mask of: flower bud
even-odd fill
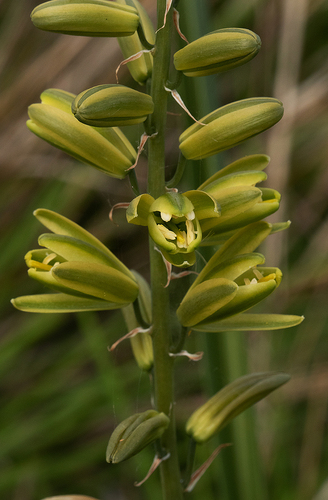
[[[142,54],[136,59],[126,64],[133,78],[141,85],[145,83],[152,74],[153,60],[152,53],[148,52]],[[144,7],[136,0],[116,0],[120,4],[133,6],[137,10],[142,28],[147,41],[151,44],[155,44],[155,32],[151,21]],[[126,59],[141,52],[144,48],[140,40],[138,33],[134,33],[131,37],[118,37],[117,39],[124,57]]]
[[[150,410],[136,414],[128,418],[118,425],[112,434],[107,447],[106,456],[106,461],[110,463],[118,463],[132,457],[152,442],[160,438],[169,425],[170,419],[163,413],[159,413],[154,410]]]
[[[107,127],[138,124],[146,120],[147,116],[153,112],[154,106],[151,96],[126,87],[122,85],[110,84],[104,84],[89,89],[77,95],[72,104],[72,112],[79,121],[88,125],[99,127]]]
[[[105,37],[130,36],[137,30],[139,22],[139,17],[137,11],[133,7],[103,0],[51,0],[37,6],[31,13],[31,20],[36,27],[43,30],[72,35]]]
[[[136,157],[136,152],[123,133],[117,128],[95,128],[82,124],[75,119],[71,111],[71,105],[76,95],[57,89],[48,89],[41,94],[41,104],[33,104],[29,106],[28,113],[30,118],[27,122],[28,128],[39,137],[84,163],[94,167],[113,177],[121,179],[125,177],[129,168],[134,164]]]
[[[249,30],[240,28],[227,28],[217,30],[202,37],[192,42],[174,54],[174,64],[176,69],[183,72],[187,76],[191,77],[200,76],[204,76],[226,71],[243,64],[252,59],[258,52],[261,46],[261,40],[256,34]]]
[[[211,156],[221,151],[231,148],[271,127],[281,119],[283,114],[283,108],[282,104],[279,100],[272,98],[251,98],[234,102],[217,109],[200,120],[204,125],[196,123],[191,126],[180,135],[180,149],[183,155],[188,159],[197,160]]]
[[[226,386],[193,413],[187,422],[186,427],[186,431],[196,442],[201,443],[205,442],[221,430],[233,419],[245,410],[265,397],[274,390],[289,381],[290,376],[283,373],[266,372],[252,374],[241,377]]]

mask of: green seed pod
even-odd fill
[[[200,120],[204,125],[197,123],[191,126],[180,135],[180,149],[183,155],[188,159],[197,160],[211,156],[221,151],[231,148],[271,127],[281,119],[283,115],[283,105],[279,100],[272,98],[251,98],[234,102],[217,109]]]
[[[36,27],[43,30],[48,31],[72,35],[104,37],[131,36],[137,29],[139,24],[139,17],[137,11],[132,7],[104,0],[51,0],[37,6],[31,13],[31,20]]]
[[[261,45],[261,40],[256,34],[249,30],[240,28],[226,28],[217,30],[202,37],[192,42],[174,54],[174,64],[176,69],[183,72],[187,76],[191,77],[204,76],[226,71],[243,64],[252,59],[259,52]]]
[[[150,443],[160,438],[169,425],[170,419],[163,413],[159,413],[154,410],[149,410],[142,413],[139,413],[129,417],[117,426],[110,438],[107,448],[106,455],[106,461],[110,463],[119,463],[133,456],[138,453]]]
[[[128,63],[127,66],[133,78],[142,86],[150,77],[152,73],[153,61],[152,53],[148,52],[143,54],[136,59]],[[132,6],[137,10],[142,28],[147,41],[154,46],[155,40],[155,32],[151,21],[144,7],[136,0],[116,0],[119,4]],[[137,33],[135,33],[129,37],[118,37],[117,39],[124,57],[126,59],[141,52],[144,48]]]
[[[28,109],[30,120],[27,121],[27,127],[36,135],[80,161],[96,168],[113,177],[122,179],[126,176],[129,168],[134,164],[136,157],[136,152],[126,137],[117,127],[111,128],[96,128],[78,122],[74,117],[71,111],[71,105],[76,95],[57,89],[48,89],[41,94],[41,104],[32,104]]]
[[[104,84],[89,89],[77,95],[72,104],[72,112],[79,121],[85,124],[98,127],[108,127],[137,124],[146,120],[147,116],[153,112],[154,106],[152,98],[148,95],[129,88],[122,85],[110,84]]]
[[[241,377],[226,386],[193,413],[187,422],[186,427],[186,431],[196,442],[201,443],[205,442],[225,427],[228,423],[245,410],[265,397],[274,390],[289,381],[290,376],[283,373],[266,372],[264,373],[255,373]]]

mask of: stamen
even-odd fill
[[[43,259],[43,264],[49,264],[53,259],[57,257],[57,254],[53,252],[52,252]]]
[[[33,268],[39,269],[47,271],[51,270],[53,266],[49,265],[47,265],[43,263],[33,260],[30,260],[26,262],[28,267]]]
[[[160,231],[166,239],[170,240],[174,240],[178,237],[177,236],[173,231],[171,231],[164,226],[165,225],[159,224],[157,226]]]
[[[276,277],[276,274],[274,273],[272,273],[258,280],[258,282],[266,282],[273,279],[274,281]]]
[[[259,269],[253,268],[253,272],[257,279],[259,280],[263,278],[263,277],[262,273],[258,270]]]
[[[195,239],[195,235],[194,226],[191,220],[187,220],[186,222],[187,234],[187,246],[189,246]]]

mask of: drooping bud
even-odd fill
[[[170,419],[163,413],[159,413],[154,410],[149,410],[142,413],[139,413],[127,418],[117,426],[111,436],[107,447],[106,456],[106,461],[110,463],[118,463],[128,459],[138,453],[150,443],[160,438],[169,425]]]
[[[103,0],[51,0],[37,6],[31,13],[31,20],[36,27],[42,30],[72,35],[104,37],[131,36],[137,29],[139,22],[139,17],[137,11],[133,7]]]
[[[134,164],[137,154],[125,135],[117,127],[111,128],[95,128],[81,123],[74,118],[71,109],[71,105],[76,95],[57,89],[48,89],[41,94],[41,103],[29,105],[28,112],[30,118],[27,123],[28,128],[38,136],[59,149],[63,150],[71,156],[100,170],[109,175],[120,179],[125,177],[129,168]]]
[[[256,34],[249,30],[240,28],[227,28],[217,30],[202,37],[192,42],[174,54],[174,64],[177,70],[181,71],[187,76],[191,77],[200,76],[204,76],[226,71],[243,64],[252,59],[259,52],[261,45],[261,40]]]
[[[266,372],[252,374],[241,377],[226,386],[193,413],[187,422],[186,427],[186,431],[196,442],[201,443],[205,442],[221,430],[233,419],[245,410],[265,397],[274,390],[289,381],[290,376],[283,373]]]
[[[281,119],[283,115],[283,108],[282,104],[279,100],[272,98],[251,98],[234,102],[217,109],[200,120],[204,125],[196,123],[191,126],[180,135],[180,150],[187,159],[197,160],[211,156],[221,151],[231,148],[271,127]]]
[[[151,96],[126,87],[122,85],[110,84],[105,84],[96,86],[80,93],[75,99],[72,104],[72,112],[79,121],[88,125],[99,127],[108,127],[137,124],[145,121],[148,115],[153,113],[154,105]]]
[[[140,54],[138,58],[127,63],[128,68],[135,81],[142,85],[148,80],[152,73],[153,61],[153,55],[149,52]],[[151,44],[155,44],[155,32],[151,21],[144,7],[136,0],[117,0],[118,3],[125,5],[131,5],[137,10],[139,17],[141,26],[147,41]],[[140,39],[138,33],[134,33],[131,37],[118,37],[117,39],[125,59],[127,59],[132,56],[140,53],[144,48]]]

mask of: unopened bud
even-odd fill
[[[125,59],[138,54],[140,56],[134,60],[127,63],[127,66],[133,78],[141,85],[145,83],[152,73],[153,61],[153,57],[150,51],[140,54],[144,49],[144,48],[140,39],[138,33],[134,33],[131,37],[118,37],[117,39]],[[139,17],[142,29],[147,41],[151,44],[155,44],[155,32],[151,21],[144,7],[136,0],[117,0],[117,2],[123,5],[131,5],[137,10]]]
[[[261,40],[256,34],[249,30],[240,28],[227,28],[217,30],[202,37],[192,42],[174,54],[174,64],[177,70],[181,71],[187,76],[191,77],[200,76],[204,76],[226,71],[245,63],[253,58],[258,52],[261,46]]]
[[[43,30],[72,35],[106,37],[128,36],[133,34],[137,30],[139,22],[139,17],[137,11],[132,7],[102,0],[51,0],[37,6],[31,13],[31,18],[34,25],[38,28]]]
[[[193,437],[193,439],[199,443],[205,442],[222,429],[233,419],[245,410],[262,399],[274,390],[289,381],[290,376],[283,373],[265,372],[267,373],[257,373],[244,376],[227,385],[193,413],[187,422],[186,427],[186,432]]]
[[[103,84],[81,92],[75,99],[72,104],[72,112],[79,121],[88,125],[99,127],[107,127],[138,124],[146,120],[147,116],[153,112],[154,106],[152,98],[148,95],[129,88],[122,85],[110,84]]]
[[[187,159],[197,160],[211,156],[221,151],[231,148],[271,127],[281,119],[283,115],[283,105],[279,100],[272,98],[263,98],[246,99],[234,102],[217,109],[200,120],[204,125],[197,123],[191,126],[180,135],[180,150]]]
[[[170,420],[164,413],[160,413],[154,410],[149,410],[142,413],[136,414],[126,419],[116,427],[109,441],[106,453],[106,461],[110,463],[118,463],[132,457],[152,442],[160,438],[169,425]]]

